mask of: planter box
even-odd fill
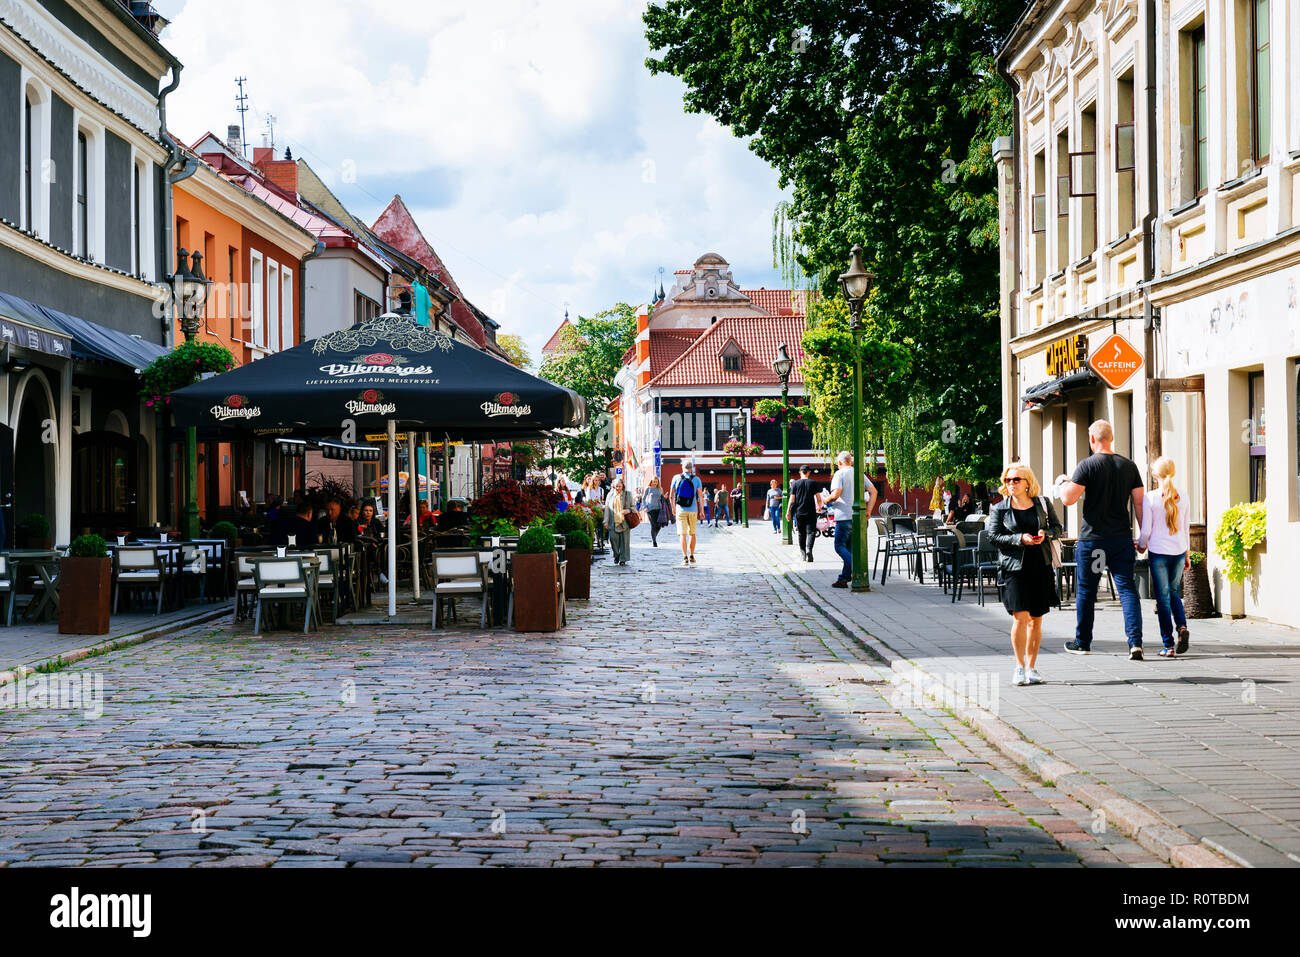
[[[68,558],[61,559],[58,582],[59,596],[59,633],[64,634],[87,635],[103,635],[109,633],[112,584],[112,564],[109,558]]]
[[[566,584],[566,598],[576,600],[590,600],[592,553],[590,549],[567,548],[566,552],[568,557]]]
[[[1208,576],[1207,563],[1194,564],[1183,575],[1182,588],[1185,612],[1188,619],[1200,619],[1209,618],[1215,615],[1212,595]]]
[[[558,568],[556,554],[552,552],[539,554],[516,554],[513,559],[514,601],[514,630],[524,632],[554,632],[560,628],[560,608],[558,592]]]

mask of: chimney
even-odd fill
[[[253,156],[253,164],[257,167],[263,167],[269,162],[274,162],[274,150],[269,147],[254,147]]]
[[[242,157],[243,153],[241,138],[240,126],[236,124],[228,125],[227,143],[231,151]]]

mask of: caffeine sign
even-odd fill
[[[1117,332],[1105,340],[1090,359],[1089,365],[1111,389],[1118,389],[1123,385],[1142,367],[1143,359],[1142,354]]]

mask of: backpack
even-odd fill
[[[678,477],[675,493],[677,506],[689,509],[695,507],[695,495],[696,491],[693,478],[683,475]]]

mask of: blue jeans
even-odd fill
[[[852,527],[852,520],[836,521],[834,536],[834,549],[837,555],[842,558],[843,564],[840,580],[849,581],[852,577],[852,552],[850,546]]]
[[[1175,629],[1186,626],[1186,618],[1181,595],[1181,587],[1186,553],[1175,555],[1158,554],[1153,552],[1149,554],[1150,575],[1157,605],[1157,612],[1162,640],[1165,648],[1174,648],[1176,643]]]
[[[771,509],[771,519],[774,532],[779,532],[781,528],[781,513],[779,507],[775,507]]]
[[[1142,647],[1142,626],[1141,607],[1134,580],[1135,546],[1131,538],[1114,538],[1094,540],[1079,540],[1075,551],[1077,587],[1076,606],[1076,640],[1082,648],[1089,649],[1093,639],[1094,608],[1102,574],[1109,569],[1123,609],[1124,626],[1129,647]]]

